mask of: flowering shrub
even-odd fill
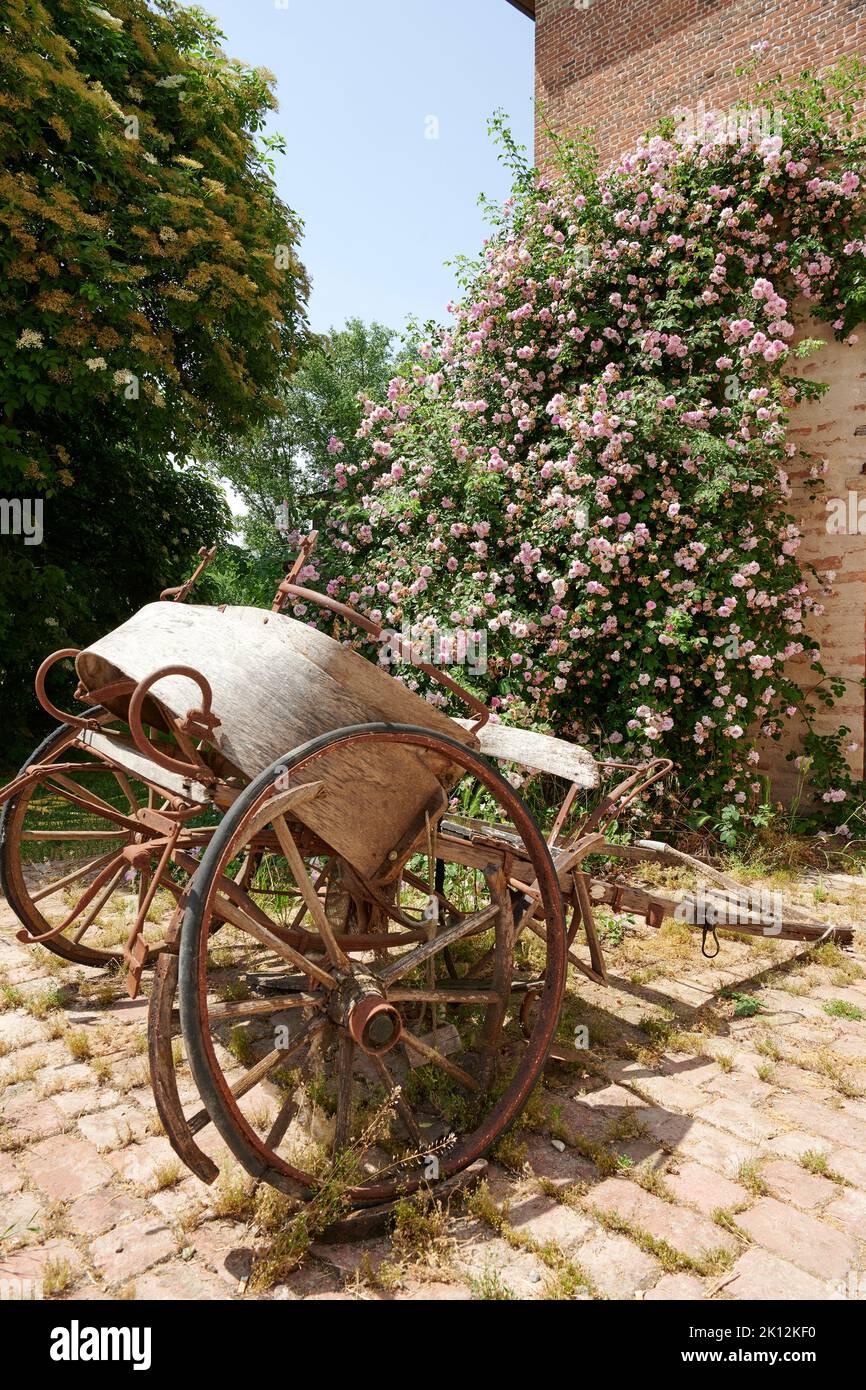
[[[598,740],[615,757],[671,756],[684,806],[738,807],[745,817],[761,798],[756,741],[780,738],[788,720],[805,719],[805,752],[836,824],[852,791],[838,736],[820,738],[809,729],[814,699],[838,695],[806,630],[819,606],[797,559],[801,536],[788,507],[787,471],[798,449],[785,432],[792,404],[820,388],[797,378],[794,313],[797,298],[853,346],[866,295],[861,135],[852,110],[863,70],[852,64],[823,87],[808,79],[792,90],[762,84],[760,112],[683,135],[671,123],[602,175],[581,143],[560,148],[559,167],[549,179],[524,168],[505,134],[518,184],[479,260],[463,268],[463,295],[448,326],[430,334],[382,401],[364,404],[362,462],[344,464],[340,439],[331,442],[337,503],[330,503],[332,591],[389,624],[488,630],[488,670],[482,689],[500,714]],[[820,693],[807,699],[784,665],[806,650]]]

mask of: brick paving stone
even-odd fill
[[[3,1247],[10,1249],[42,1239],[42,1223],[44,1216],[44,1207],[39,1197],[28,1191],[19,1191],[3,1196],[0,1200],[0,1232],[3,1238]]]
[[[114,1226],[136,1220],[144,1220],[148,1215],[148,1204],[143,1200],[120,1188],[108,1186],[77,1198],[67,1209],[66,1216],[67,1225],[72,1232],[87,1237],[97,1236]]]
[[[664,1275],[660,1281],[644,1295],[645,1301],[653,1301],[670,1300],[674,1301],[697,1300],[702,1299],[705,1295],[705,1289],[700,1279],[693,1275],[682,1273]]]
[[[642,1090],[660,1107],[669,1108],[688,1113],[707,1101],[707,1096],[698,1084],[680,1076],[670,1076],[661,1074],[642,1078],[639,1084]]]
[[[669,1171],[664,1174],[664,1180],[679,1202],[695,1207],[704,1215],[710,1216],[718,1209],[735,1209],[752,1201],[752,1196],[745,1187],[695,1162],[683,1161],[677,1165],[677,1171]]]
[[[173,1252],[177,1246],[177,1240],[169,1228],[156,1218],[151,1222],[134,1221],[114,1227],[93,1241],[90,1246],[90,1258],[108,1284],[122,1283],[140,1274]]]
[[[90,1086],[67,1092],[60,1091],[51,1096],[51,1102],[67,1120],[76,1120],[83,1115],[110,1108],[122,1102],[122,1093],[109,1088],[104,1089]]]
[[[777,1198],[803,1208],[810,1209],[822,1206],[838,1194],[838,1188],[824,1177],[811,1173],[790,1159],[778,1159],[762,1165],[761,1174]]]
[[[131,1144],[120,1150],[106,1154],[107,1161],[126,1181],[147,1187],[153,1183],[157,1172],[163,1166],[178,1165],[180,1161],[176,1158],[167,1139],[161,1136],[154,1136],[141,1142]]]
[[[195,1178],[185,1180],[174,1186],[162,1189],[149,1195],[148,1201],[150,1206],[159,1212],[163,1219],[170,1224],[187,1219],[206,1210],[203,1185]]]
[[[717,1099],[702,1108],[700,1112],[701,1119],[728,1131],[743,1140],[759,1144],[774,1136],[782,1126],[778,1119],[769,1119],[763,1115],[753,1106],[728,1099]]]
[[[43,1277],[49,1264],[56,1267],[66,1264],[74,1278],[84,1272],[84,1264],[81,1256],[75,1247],[69,1241],[61,1239],[52,1239],[41,1245],[32,1245],[0,1257],[0,1282],[15,1279],[38,1279]]]
[[[699,1119],[689,1122],[676,1146],[678,1152],[719,1172],[728,1178],[736,1178],[742,1164],[754,1158],[756,1154],[756,1146]]]
[[[840,1147],[831,1151],[828,1157],[828,1165],[832,1170],[837,1172],[849,1182],[860,1188],[866,1188],[866,1153],[858,1150],[846,1147]]]
[[[189,1235],[189,1243],[217,1274],[225,1285],[235,1290],[240,1280],[248,1278],[252,1267],[254,1252],[246,1229],[242,1224],[219,1221],[205,1222]]]
[[[552,1242],[567,1255],[573,1255],[580,1243],[593,1231],[593,1223],[584,1215],[556,1201],[545,1194],[536,1193],[510,1205],[508,1211],[508,1222],[513,1229],[530,1237],[541,1244]]]
[[[725,1074],[713,1057],[700,1055],[693,1056],[665,1053],[661,1059],[659,1069],[663,1074],[678,1077],[697,1085],[702,1086]]]
[[[636,1108],[644,1108],[647,1103],[626,1087],[616,1084],[608,1084],[578,1097],[585,1106],[595,1109],[603,1110],[609,1114],[618,1115]]]
[[[135,1278],[135,1293],[137,1301],[150,1299],[187,1301],[194,1300],[223,1300],[227,1297],[225,1287],[217,1275],[201,1265],[197,1266],[192,1262],[178,1259],[162,1264]]]
[[[529,1251],[512,1249],[503,1238],[492,1235],[478,1223],[470,1222],[456,1238],[454,1248],[454,1263],[475,1293],[483,1290],[487,1281],[494,1280],[519,1298],[540,1298],[551,1273],[543,1262]]]
[[[529,1192],[535,1190],[532,1178],[528,1172],[520,1175],[510,1172],[496,1163],[490,1163],[485,1178],[491,1196],[499,1206],[520,1200]]]
[[[766,1148],[779,1156],[790,1158],[797,1162],[805,1152],[814,1152],[828,1154],[833,1145],[823,1137],[797,1130],[791,1130],[779,1134],[766,1143]]]
[[[23,1141],[31,1142],[57,1134],[65,1127],[67,1121],[50,1099],[38,1100],[34,1098],[32,1090],[29,1086],[25,1094],[17,1094],[2,1107],[2,1114],[4,1122],[15,1137]]]
[[[284,1283],[274,1290],[275,1297],[303,1300],[313,1295],[329,1291],[336,1291],[342,1288],[342,1278],[333,1267],[325,1266],[314,1260],[307,1260],[288,1275]]]
[[[314,1242],[310,1248],[311,1256],[336,1269],[345,1277],[353,1275],[361,1268],[367,1266],[374,1269],[392,1256],[392,1248],[390,1240],[384,1238],[371,1240],[329,1243],[325,1242]]]
[[[30,1015],[19,1011],[14,1011],[0,1015],[0,1044],[6,1044],[8,1051],[12,1052],[37,1042],[43,1041],[46,1037],[46,1031],[43,1025]]]
[[[539,1178],[543,1178],[552,1182],[558,1187],[568,1187],[578,1183],[594,1180],[597,1175],[594,1165],[573,1149],[567,1147],[561,1152],[554,1148],[548,1137],[534,1134],[526,1139],[527,1161],[533,1173]]]
[[[57,1064],[47,1066],[39,1073],[39,1085],[43,1094],[68,1093],[73,1090],[83,1089],[92,1084],[93,1074],[87,1064],[64,1061],[64,1055],[69,1058],[64,1049],[58,1049]]]
[[[738,1217],[738,1224],[762,1246],[826,1282],[843,1278],[858,1261],[858,1246],[856,1240],[813,1216],[798,1211],[773,1198],[762,1198],[748,1211]]]
[[[625,1236],[604,1230],[598,1230],[581,1246],[576,1258],[599,1291],[609,1297],[618,1299],[634,1297],[638,1291],[645,1290],[656,1283],[662,1268],[655,1259],[641,1250]]]
[[[823,1215],[837,1223],[849,1234],[866,1243],[866,1193],[852,1188],[846,1190],[832,1202],[824,1208]]]
[[[774,1093],[773,1085],[742,1073],[737,1074],[724,1074],[715,1081],[709,1082],[692,1108],[696,1110],[711,1103],[730,1103],[752,1107],[762,1107]]]
[[[723,1292],[726,1297],[744,1301],[764,1301],[770,1299],[789,1301],[830,1299],[834,1296],[827,1285],[789,1262],[755,1246],[748,1250],[733,1266],[733,1278],[726,1283]]]
[[[471,1297],[469,1289],[464,1285],[457,1283],[428,1282],[419,1284],[409,1283],[400,1289],[399,1297],[408,1301],[465,1301]]]
[[[10,1154],[0,1151],[0,1194],[14,1192],[21,1188],[25,1181],[25,1174]]]
[[[553,1097],[559,1111],[559,1118],[565,1131],[595,1141],[603,1140],[609,1131],[611,1116],[600,1109],[566,1098]]]
[[[843,986],[823,985],[813,991],[814,997],[826,1001],[841,1000],[851,1004],[866,1012],[866,992],[856,986]]]
[[[610,1178],[592,1191],[586,1200],[589,1207],[609,1215],[617,1215],[678,1251],[694,1259],[699,1259],[709,1251],[721,1248],[730,1250],[736,1248],[736,1240],[729,1233],[704,1217],[646,1191],[634,1183],[622,1179]]]
[[[305,1301],[361,1301],[361,1296],[353,1292],[342,1290],[328,1291],[308,1295]]]
[[[842,1057],[866,1064],[866,1039],[859,1037],[844,1037],[834,1040],[832,1050]]]
[[[137,1107],[126,1104],[121,1104],[112,1108],[80,1116],[77,1122],[78,1128],[91,1143],[100,1151],[112,1150],[126,1145],[130,1139],[141,1140],[147,1135],[147,1119]]]
[[[816,1101],[829,1099],[833,1091],[827,1085],[825,1079],[815,1073],[785,1062],[773,1062],[773,1080],[776,1085],[796,1094],[806,1094]]]
[[[34,1183],[50,1198],[56,1200],[71,1199],[106,1183],[112,1175],[112,1170],[102,1159],[95,1148],[85,1140],[69,1135],[59,1135],[39,1142],[21,1159]]]
[[[772,1109],[787,1119],[791,1124],[806,1131],[820,1135],[838,1144],[866,1150],[866,1121],[859,1120],[841,1110],[833,1109],[802,1096],[784,1096],[772,1102]]]

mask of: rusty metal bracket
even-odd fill
[[[196,552],[200,558],[200,562],[190,577],[180,585],[167,588],[160,593],[160,601],[184,602],[201,575],[214,559],[217,553],[217,545],[208,549],[203,546]]]

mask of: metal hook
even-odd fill
[[[719,954],[720,948],[720,944],[715,926],[704,925],[702,931],[702,955],[708,959],[713,959]],[[716,949],[711,952],[707,950],[707,940],[708,936],[712,936]]]

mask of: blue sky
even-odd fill
[[[487,120],[497,106],[507,110],[517,139],[531,149],[534,25],[504,0],[201,0],[201,5],[221,23],[229,55],[270,69],[276,76],[280,108],[271,125],[287,138],[287,154],[278,159],[277,178],[281,195],[305,220],[302,256],[314,283],[309,312],[313,329],[322,332],[354,315],[401,329],[409,315],[442,321],[455,288],[453,273],[442,264],[458,253],[476,254],[486,230],[476,199],[481,191],[502,199],[509,185],[487,134]]]

